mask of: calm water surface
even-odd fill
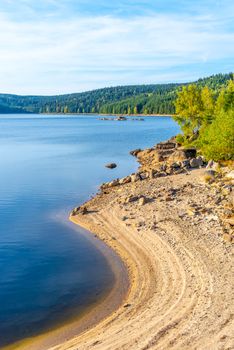
[[[157,142],[168,138],[178,132],[178,126],[168,117],[145,118],[144,122],[131,121],[121,122],[100,121],[97,116],[72,116],[0,115],[0,346],[45,331],[57,322],[61,322],[69,318],[73,312],[78,312],[95,301],[110,289],[114,281],[114,276],[105,258],[94,242],[81,233],[80,229],[67,220],[69,213],[73,207],[86,200],[91,194],[96,192],[99,184],[117,177],[124,176],[138,168],[135,159],[127,153],[134,148],[151,146]],[[119,166],[112,171],[103,166],[108,162],[116,162]]]

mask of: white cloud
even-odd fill
[[[223,23],[212,17],[183,17],[167,14],[159,14],[125,19],[108,16],[84,17],[70,19],[42,20],[22,22],[14,21],[2,13],[0,19],[0,92],[7,92],[27,94],[50,94],[72,92],[112,85],[169,81],[170,80],[184,80],[193,78],[194,74],[188,67],[202,64],[216,62],[216,67],[222,72],[222,61],[230,61],[234,54],[234,35],[223,28]]]

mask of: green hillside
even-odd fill
[[[142,85],[122,86],[106,88],[80,93],[52,96],[22,96],[6,94],[0,94],[0,113],[88,113],[121,114],[173,114],[175,111],[174,102],[176,98],[176,91],[181,87],[188,84],[177,84],[160,84]],[[200,79],[195,83],[199,86],[203,86],[207,85],[218,93],[221,88],[226,85],[227,81],[231,79],[232,73],[227,74],[218,74],[204,79]]]

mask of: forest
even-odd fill
[[[66,114],[73,113],[89,113],[112,114],[175,114],[175,101],[177,97],[177,91],[190,84],[188,83],[181,84],[175,83],[170,84],[131,85],[105,88],[86,92],[52,96],[23,96],[8,94],[0,94],[0,113],[62,113]],[[206,86],[211,89],[217,95],[232,77],[232,73],[226,74],[218,74],[205,78],[200,79],[194,83],[197,87],[202,87]]]

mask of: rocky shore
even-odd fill
[[[131,286],[122,306],[94,327],[73,339],[54,348],[64,350],[110,349],[114,350],[179,349],[217,349],[230,350],[234,348],[234,311],[233,304],[234,298],[233,279],[233,171],[230,164],[221,167],[212,161],[206,162],[204,158],[196,155],[196,150],[182,150],[173,139],[147,150],[136,150],[131,153],[137,157],[140,163],[139,171],[127,177],[103,184],[99,194],[79,208],[75,208],[70,217],[72,221],[88,229],[114,249],[121,257],[127,267]]]

